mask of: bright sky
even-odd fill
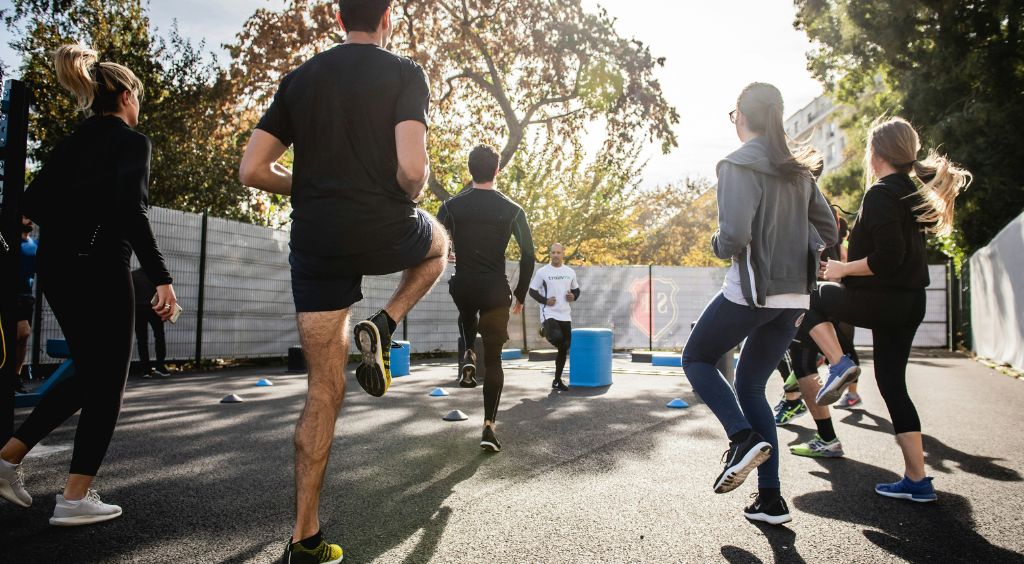
[[[806,69],[805,52],[812,48],[805,35],[792,27],[794,12],[792,0],[625,0],[582,0],[587,7],[603,5],[618,21],[621,34],[641,40],[650,46],[653,55],[667,57],[667,64],[658,74],[666,99],[679,110],[681,119],[676,129],[680,146],[668,155],[661,155],[659,147],[650,147],[645,156],[650,158],[643,182],[643,186],[652,186],[696,175],[713,178],[716,162],[739,144],[727,116],[743,86],[754,80],[774,83],[783,93],[787,116],[813,100],[823,90]],[[158,28],[167,29],[175,18],[183,35],[197,41],[203,39],[226,60],[220,45],[230,41],[248,16],[260,7],[278,7],[283,0],[151,0],[150,5],[151,20]],[[4,43],[0,48],[0,59],[10,66],[16,62],[12,52]],[[0,9],[10,8],[10,0],[0,0]]]

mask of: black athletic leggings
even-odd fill
[[[472,275],[461,274],[452,277],[449,281],[449,291],[459,311],[459,328],[467,351],[473,351],[477,334],[481,335],[484,347],[484,383],[483,388],[485,415],[485,421],[495,421],[503,387],[504,377],[501,361],[501,354],[504,343],[508,340],[507,328],[512,300],[511,291],[504,276]]]
[[[50,390],[13,435],[30,448],[81,409],[69,473],[96,476],[106,454],[119,414],[131,356],[134,309],[134,293],[129,269],[121,257],[101,257],[47,256],[41,254],[39,260],[39,278],[42,290],[65,336],[74,364],[74,374]]]
[[[810,327],[805,318],[789,350],[789,354],[792,359],[792,369],[797,379],[817,375],[818,361],[820,350],[809,334]],[[843,352],[851,357],[858,365],[861,361],[853,345],[854,331],[854,326],[849,324],[832,320]]]
[[[144,371],[148,371],[151,367],[148,342],[148,333],[150,326],[153,331],[157,366],[163,369],[166,358],[166,347],[164,323],[151,308],[144,306],[136,306],[135,319],[134,323],[136,342],[141,364]]]
[[[803,323],[809,330],[821,323],[833,319],[873,330],[874,370],[878,387],[890,413],[895,433],[920,432],[921,428],[917,412],[909,396],[906,383],[906,368],[915,334],[925,315],[926,303],[926,290],[867,290],[849,289],[834,283],[820,284],[818,291],[811,295],[811,308],[808,312]]]
[[[562,321],[548,318],[544,321],[545,337],[557,350],[555,369],[555,378],[561,380],[568,353],[571,346],[572,330],[570,321]]]

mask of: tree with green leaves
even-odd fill
[[[579,0],[553,2],[546,0],[406,0],[395,3],[396,28],[391,48],[419,62],[427,73],[432,92],[430,143],[432,162],[431,193],[442,201],[463,186],[462,157],[478,141],[498,142],[503,169],[508,167],[532,131],[542,132],[545,139],[556,144],[572,145],[588,122],[601,119],[608,131],[605,153],[626,157],[635,137],[660,141],[666,151],[677,143],[671,128],[678,120],[677,112],[666,102],[653,72],[665,63],[640,42],[618,36],[614,21],[605,11],[587,12]],[[238,88],[238,107],[265,108],[282,77],[310,56],[341,39],[333,17],[336,2],[292,0],[280,12],[261,8],[247,21],[235,44],[228,47],[233,59],[230,75]]]
[[[974,184],[958,199],[956,240],[943,242],[947,251],[956,243],[970,251],[984,245],[1024,208],[1024,110],[1019,101],[1024,93],[1024,3],[1012,0],[934,2],[921,0],[796,0],[796,28],[804,30],[817,47],[809,54],[808,67],[838,101],[851,109],[844,124],[855,140],[875,117],[884,113],[901,115],[914,122],[926,147],[937,147],[974,173]]]
[[[154,35],[142,0],[14,0],[12,7],[3,13],[4,24],[13,36],[12,46],[20,56],[20,75],[33,93],[30,158],[36,162],[44,161],[57,142],[71,132],[84,116],[76,111],[73,99],[57,83],[52,64],[51,52],[62,43],[84,43],[98,50],[101,59],[118,62],[133,70],[145,86],[139,130],[151,138],[153,145],[150,186],[150,204],[195,212],[208,210],[215,215],[247,221],[259,220],[260,200],[237,182],[237,162],[240,152],[237,122],[228,110],[227,77],[203,50],[203,45],[193,45],[172,28],[166,38]]]

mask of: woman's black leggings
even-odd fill
[[[477,333],[482,337],[484,348],[484,378],[483,393],[484,397],[485,421],[495,421],[503,387],[504,377],[501,361],[502,348],[508,337],[507,329],[512,301],[511,291],[505,277],[463,275],[452,277],[449,281],[449,292],[453,299],[459,312],[459,326],[467,351],[474,350]]]
[[[818,358],[821,350],[809,335],[810,326],[805,319],[798,331],[797,335],[790,347],[789,352],[792,364],[792,369],[797,379],[801,379],[810,376],[816,376],[818,368]],[[860,359],[853,345],[854,335],[854,326],[846,323],[833,320],[838,339],[844,353],[850,356],[856,364],[860,364]]]
[[[919,417],[907,390],[906,379],[906,369],[914,336],[925,315],[926,303],[926,290],[867,290],[849,289],[834,283],[823,283],[811,297],[811,308],[807,313],[803,324],[808,330],[832,319],[873,330],[874,370],[878,387],[889,411],[896,434],[921,431]]]
[[[95,476],[105,457],[119,414],[131,356],[134,312],[134,294],[129,268],[116,258],[51,257],[47,261],[40,255],[39,278],[42,290],[67,340],[74,366],[74,373],[48,392],[13,435],[31,448],[80,409],[70,473]]]

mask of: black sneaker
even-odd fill
[[[729,449],[723,455],[724,469],[714,483],[714,493],[726,493],[735,489],[743,483],[749,473],[770,458],[772,449],[771,445],[755,432],[751,431],[750,436],[745,440],[736,444],[731,444]]]
[[[460,370],[459,386],[465,388],[474,388],[477,386],[477,382],[475,378],[476,370],[476,356],[474,350],[466,350],[464,363]]]
[[[765,522],[774,525],[780,525],[792,521],[786,502],[781,496],[769,503],[762,503],[759,493],[754,492],[751,496],[755,500],[752,504],[744,509],[744,515],[748,520]]]
[[[560,379],[555,378],[552,383],[552,389],[560,391],[566,391],[570,388]]]
[[[144,371],[141,377],[145,379],[152,379],[156,377],[156,373],[154,369],[151,369]]]
[[[151,371],[158,377],[161,378],[169,378],[170,374],[168,370],[165,366],[161,365]]]
[[[501,452],[501,446],[494,433],[491,427],[485,425],[482,435],[480,446],[482,449],[494,452]]]
[[[382,397],[389,388],[391,382],[390,363],[391,335],[383,309],[366,320],[359,322],[354,328],[354,334],[356,345],[362,355],[362,360],[356,371],[357,379],[361,387],[369,394],[375,397]]]

